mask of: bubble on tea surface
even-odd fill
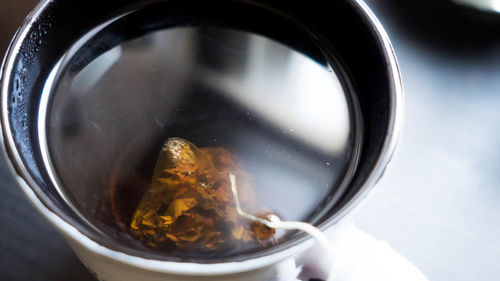
[[[130,226],[130,230],[134,237],[150,247],[157,248],[173,246],[183,250],[210,251],[229,249],[238,249],[254,245],[267,245],[273,242],[274,230],[260,224],[241,217],[237,212],[228,175],[229,171],[238,178],[238,187],[239,197],[243,208],[248,212],[264,218],[271,211],[257,206],[251,183],[251,178],[238,163],[235,155],[225,148],[221,147],[213,147],[199,148],[186,140],[178,138],[170,138],[164,144],[159,154],[153,173],[151,187],[143,196],[133,216]]]

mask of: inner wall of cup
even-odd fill
[[[9,83],[9,101],[16,101],[8,104],[11,132],[3,132],[14,136],[15,147],[7,149],[12,160],[12,152],[8,149],[16,149],[20,155],[24,165],[29,171],[29,176],[33,178],[38,185],[32,187],[44,204],[95,241],[110,248],[141,256],[145,255],[133,249],[123,248],[106,237],[102,237],[87,227],[84,222],[69,209],[52,185],[45,169],[42,165],[41,153],[36,140],[36,121],[37,103],[50,70],[47,66],[54,65],[59,58],[69,47],[71,42],[99,23],[104,18],[124,12],[126,6],[134,5],[133,1],[112,1],[108,4],[96,3],[100,8],[98,14],[82,18],[82,11],[91,11],[95,4],[91,1],[75,1],[70,5],[58,2],[50,4],[32,26],[28,35],[41,29],[36,35],[26,37],[19,53],[10,56],[15,59]],[[335,216],[335,210],[349,203],[350,198],[363,186],[364,180],[370,173],[373,165],[378,157],[386,136],[390,115],[389,108],[391,97],[391,83],[386,66],[381,45],[377,37],[360,17],[356,9],[347,2],[337,3],[337,9],[327,9],[338,13],[334,18],[329,13],[328,22],[324,22],[326,9],[320,9],[321,3],[306,8],[292,5],[283,6],[279,3],[270,2],[266,4],[282,12],[292,14],[296,20],[306,23],[326,46],[336,46],[331,51],[336,53],[349,76],[359,100],[365,123],[365,139],[356,176],[341,201],[330,209],[330,213],[323,215],[319,223]],[[64,27],[73,26],[71,22],[80,22],[87,27],[76,31]],[[282,248],[298,242],[305,238],[296,237],[283,243]],[[259,256],[279,251],[279,247],[250,255]],[[201,2],[192,1],[192,5],[205,5]],[[258,27],[268,31],[267,25],[263,24]],[[236,258],[243,260],[250,256],[245,256]],[[150,256],[161,260],[165,257]],[[349,32],[341,26],[349,26]]]

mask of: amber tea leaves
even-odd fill
[[[165,142],[158,157],[153,174],[151,187],[142,198],[133,216],[130,226],[131,234],[148,246],[156,248],[175,245],[178,249],[193,250],[216,250],[228,248],[238,248],[254,245],[266,245],[273,242],[274,230],[256,222],[251,221],[239,215],[236,209],[228,173],[234,174],[238,180],[238,190],[241,207],[246,211],[263,218],[270,212],[264,208],[257,208],[251,184],[251,178],[239,166],[235,155],[225,148],[217,147],[198,148],[188,141],[178,138],[171,138]]]

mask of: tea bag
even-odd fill
[[[271,242],[274,235],[274,230],[260,223],[241,216],[237,211],[229,177],[230,172],[238,181],[239,203],[246,211],[263,218],[270,213],[268,209],[256,207],[250,176],[241,169],[237,162],[236,156],[225,148],[219,147],[198,148],[188,141],[178,138],[170,138],[164,144],[158,157],[153,174],[151,188],[143,196],[133,216],[130,226],[130,230],[134,237],[151,247],[155,248],[175,245],[178,249],[191,250],[215,250],[227,248],[238,248],[250,245],[265,245]]]

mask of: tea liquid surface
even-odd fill
[[[46,141],[46,152],[53,178],[61,193],[80,216],[106,235],[118,236],[141,249],[129,231],[133,216],[144,194],[151,188],[154,166],[163,144],[168,138],[182,138],[199,147],[221,147],[233,153],[252,179],[252,188],[259,205],[264,206],[286,220],[314,221],[317,213],[346,187],[353,172],[361,138],[359,128],[356,103],[337,64],[326,58],[314,59],[290,46],[261,34],[219,26],[202,25],[173,27],[151,31],[123,41],[113,37],[105,42],[106,28],[93,30],[69,51],[54,70],[50,89],[44,98],[41,130]],[[93,43],[99,35],[103,43]],[[181,251],[178,255],[191,256]],[[224,255],[235,255],[228,250]],[[120,21],[128,20],[126,15]]]

